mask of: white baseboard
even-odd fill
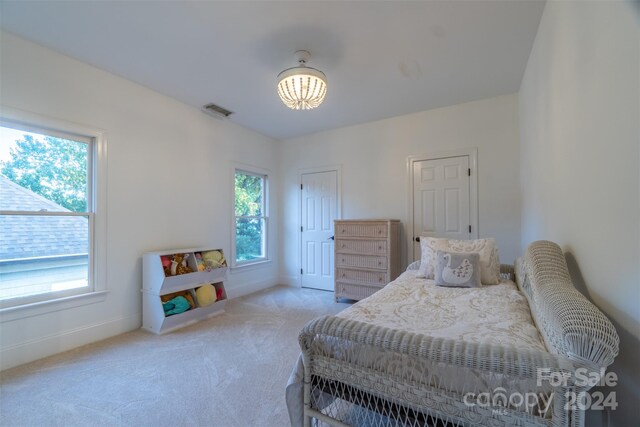
[[[277,285],[278,281],[274,278],[275,279],[270,279],[261,281],[238,284],[234,284],[234,285],[230,287],[226,287],[227,295],[229,299],[240,297],[246,295],[266,289]]]
[[[297,288],[301,287],[300,284],[300,276],[280,276],[278,282],[280,284],[293,287],[297,287]]]
[[[60,333],[38,338],[21,343],[5,347],[0,350],[0,370],[4,370],[78,347],[137,329],[141,326],[141,313],[136,314],[65,331]]]

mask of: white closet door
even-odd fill
[[[302,175],[302,199],[301,213],[302,253],[301,283],[304,287],[334,291],[334,227],[333,223],[337,215],[337,171],[327,171],[327,172],[309,173]]]
[[[470,238],[471,234],[470,209],[470,181],[469,156],[452,157],[415,162],[413,170],[414,249],[413,254],[415,259],[420,259],[420,245],[416,238],[422,234],[435,237],[442,237],[462,240]]]

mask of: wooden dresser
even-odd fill
[[[335,299],[344,298],[358,300],[368,297],[394,279],[400,274],[399,243],[399,220],[335,220]]]

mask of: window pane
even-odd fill
[[[89,230],[88,217],[3,215],[0,218],[0,300],[88,286],[89,266],[88,260],[89,246]]]
[[[263,216],[263,199],[264,177],[240,172],[235,172],[235,216]]]
[[[258,219],[236,218],[236,261],[243,261],[252,260],[258,258],[264,258],[263,232],[264,230],[264,219]]]
[[[87,212],[87,172],[89,144],[43,134],[22,131],[0,126],[0,172],[2,181],[10,181],[2,183],[2,210]]]

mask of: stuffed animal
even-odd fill
[[[172,299],[167,302],[163,303],[163,308],[165,316],[169,316],[187,311],[191,308],[189,303],[183,296],[179,296]]]
[[[196,306],[195,302],[191,293],[190,292],[185,290],[185,291],[174,292],[174,293],[169,294],[161,295],[161,301],[164,303],[169,301],[179,296],[181,296],[185,298],[188,302],[191,308],[195,308]]]
[[[189,273],[193,272],[192,268],[187,265],[187,259],[189,256],[189,254],[173,254],[171,262],[171,274],[172,276]]]
[[[200,272],[205,271],[206,267],[203,258],[202,260],[202,255],[200,252],[196,252],[195,255],[197,270]]]
[[[161,263],[166,277],[171,276],[171,260],[168,256],[164,255],[160,257],[161,259]]]
[[[216,289],[212,284],[208,283],[203,285],[196,289],[195,294],[196,292],[196,298],[199,307],[205,307],[211,305],[217,301]]]
[[[202,258],[205,264],[207,271],[217,268],[221,267],[226,266],[226,261],[223,254],[221,250],[215,250],[202,253]]]

